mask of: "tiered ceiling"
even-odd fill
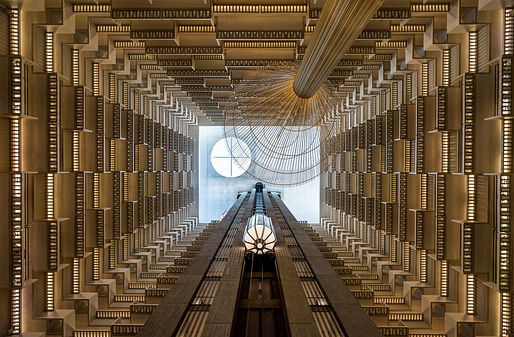
[[[259,1],[259,5],[248,1],[223,1],[189,0],[185,8],[185,1],[143,0],[130,1],[115,0],[109,2],[94,4],[84,1],[76,1],[70,10],[69,17],[64,17],[68,11],[52,11],[51,6],[46,6],[46,24],[59,24],[68,20],[73,21],[74,30],[68,25],[55,26],[59,31],[70,30],[70,37],[83,54],[89,49],[92,57],[108,58],[114,69],[121,70],[134,79],[141,78],[137,75],[145,71],[177,95],[182,90],[207,118],[199,122],[222,124],[225,110],[237,110],[241,109],[235,90],[237,84],[251,77],[251,70],[268,70],[295,69],[302,60],[323,7],[324,0],[280,1],[279,6],[271,1]],[[329,77],[337,96],[353,98],[353,94],[366,93],[381,85],[384,80],[409,67],[430,58],[430,53],[447,47],[446,34],[437,27],[445,27],[449,8],[449,2],[413,3],[407,0],[399,1],[386,0],[362,33]],[[41,6],[37,0],[27,5]]]

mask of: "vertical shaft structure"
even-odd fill
[[[324,6],[319,20],[314,31],[312,39],[307,49],[303,60],[299,68],[293,85],[295,93],[299,96],[305,98],[312,97],[326,80],[330,74],[372,17],[381,5],[384,0],[327,0]]]

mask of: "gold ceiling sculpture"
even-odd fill
[[[244,143],[251,149],[252,165],[246,170],[250,175],[263,182],[275,185],[293,185],[305,183],[320,174],[320,165],[326,158],[321,157],[320,146],[334,133],[338,114],[337,100],[332,88],[325,84],[311,98],[302,98],[296,95],[293,89],[295,71],[281,72],[251,72],[252,79],[236,86],[237,100],[238,104],[225,111],[225,137],[236,137],[241,143],[232,145],[231,149],[234,160],[242,167],[247,163]]]
[[[320,156],[320,147],[327,146],[325,140],[332,135],[340,111],[334,89],[327,82],[327,78],[383,2],[382,0],[328,0],[325,4],[304,58],[298,69],[257,72],[249,73],[249,80],[243,81],[236,87],[237,105],[225,107],[225,136],[240,139],[252,150],[252,164],[247,172],[258,180],[274,185],[296,185],[308,182],[320,174],[320,167],[325,159]],[[246,156],[242,156],[245,146],[230,146],[234,160],[242,167],[246,165]]]

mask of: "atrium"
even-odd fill
[[[513,108],[514,0],[0,0],[0,236],[5,240],[0,249],[0,336],[57,337],[283,337],[469,337],[514,336],[511,260],[514,254],[512,238]]]

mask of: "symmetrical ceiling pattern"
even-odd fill
[[[47,29],[62,35],[63,42],[79,49],[82,57],[104,59],[101,64],[134,79],[141,78],[141,74],[147,75],[172,91],[182,91],[209,120],[222,124],[225,110],[240,110],[239,106],[245,104],[235,98],[235,87],[249,77],[246,71],[288,69],[297,67],[303,58],[321,12],[324,1],[290,1],[278,4],[270,3],[255,4],[226,1],[221,2],[189,1],[186,7],[182,1],[130,1],[130,7],[122,0],[96,4],[78,1],[58,8],[49,5],[44,9],[39,1],[25,2],[28,10],[42,10],[46,12]],[[451,6],[446,2],[414,3],[407,1],[386,1],[329,75],[329,80],[337,87],[335,95],[347,96],[364,85],[370,89],[380,86],[384,78],[407,69],[409,64],[419,62],[432,51],[442,48],[446,41],[440,41],[426,49],[421,39],[428,32],[433,38],[441,39],[435,19],[445,17]]]

